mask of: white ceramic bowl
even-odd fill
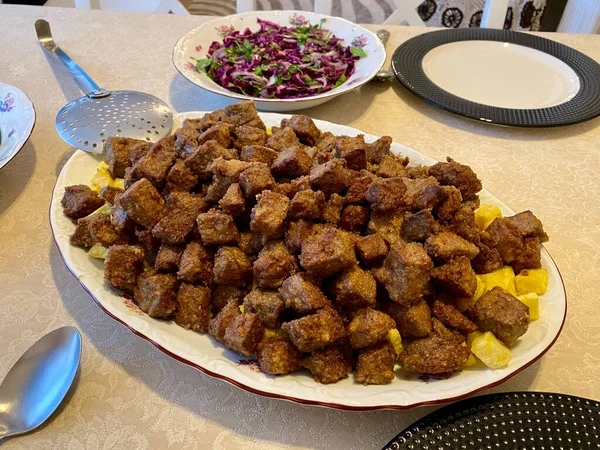
[[[491,370],[478,363],[446,379],[424,381],[400,371],[390,384],[365,386],[354,381],[353,375],[330,385],[318,384],[306,370],[282,376],[273,376],[262,373],[256,361],[228,350],[208,335],[184,329],[173,322],[154,319],[141,312],[138,307],[103,280],[103,266],[101,262],[90,257],[85,249],[71,245],[68,241],[76,226],[63,214],[60,202],[66,186],[77,184],[89,184],[101,157],[77,150],[63,167],[56,183],[50,207],[50,221],[56,244],[67,267],[103,310],[110,316],[175,359],[255,394],[307,404],[350,410],[405,409],[421,405],[442,403],[457,400],[477,392],[500,384],[532,364],[544,354],[555,342],[563,326],[567,307],[564,286],[559,272],[548,252],[542,248],[542,264],[549,272],[548,290],[540,299],[540,318],[531,323],[527,332],[512,349],[512,359],[505,369]],[[378,137],[353,128],[318,120],[314,120],[319,129],[338,135],[356,136],[363,133],[367,142],[374,142]],[[432,165],[435,160],[395,141],[391,146],[394,153],[410,157],[411,164]],[[484,188],[480,193],[481,202],[499,206],[504,215],[513,215],[513,211]],[[291,116],[261,112],[260,117],[268,127],[279,125],[282,119]],[[202,117],[205,112],[190,112],[174,115],[174,128],[179,128],[185,119]]]
[[[18,153],[28,140],[33,130],[36,117],[34,107],[31,101],[24,92],[13,86],[0,82],[0,170]]]
[[[372,32],[358,25],[343,19],[309,12],[293,11],[260,11],[228,16],[212,20],[189,32],[179,39],[173,51],[173,62],[177,70],[187,79],[198,86],[214,93],[237,99],[254,101],[258,110],[278,112],[294,111],[319,105],[337,96],[359,87],[372,79],[382,67],[386,59],[385,49],[378,37]],[[264,20],[287,26],[307,24],[317,24],[324,19],[323,27],[329,30],[336,36],[344,40],[344,45],[361,46],[367,55],[356,62],[354,74],[344,83],[336,88],[324,93],[308,97],[293,99],[259,99],[230,91],[222,87],[209,78],[206,73],[198,71],[193,60],[205,58],[212,41],[222,42],[224,34],[236,30],[242,30],[249,28],[253,31],[260,29],[256,19]]]

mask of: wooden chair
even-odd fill
[[[332,9],[332,0],[314,0],[314,12],[320,14],[331,15]],[[247,12],[256,10],[256,0],[237,0],[237,13]]]

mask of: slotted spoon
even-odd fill
[[[110,136],[122,136],[155,142],[169,133],[173,123],[172,113],[167,105],[157,97],[137,91],[110,91],[99,87],[85,71],[61,49],[56,44],[52,36],[50,26],[47,21],[41,19],[36,21],[35,26],[39,42],[46,51],[57,56],[89,90],[86,95],[67,104],[58,112],[55,123],[57,132],[68,144],[84,151],[101,154],[103,142]]]

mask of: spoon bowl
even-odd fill
[[[66,326],[53,331],[41,338],[25,352],[9,371],[0,385],[0,439],[10,436],[26,433],[38,427],[45,422],[61,403],[68,391],[76,375],[80,360],[81,350],[81,338],[77,328]]]

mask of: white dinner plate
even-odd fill
[[[392,68],[399,81],[409,90],[427,102],[453,113],[487,123],[516,126],[539,127],[567,125],[592,119],[600,115],[600,65],[586,55],[560,43],[531,34],[496,29],[464,28],[435,31],[422,34],[408,40],[399,46],[392,57]]]
[[[26,94],[19,89],[8,84],[0,82],[0,170],[18,153],[28,140],[33,130],[36,117],[33,104]]]
[[[62,213],[60,202],[66,186],[77,184],[88,184],[100,160],[98,156],[77,150],[63,167],[55,186],[50,207],[50,221],[55,240],[65,264],[101,308],[110,316],[175,359],[255,394],[290,400],[295,402],[349,410],[401,409],[456,400],[501,383],[530,365],[544,354],[553,344],[561,331],[566,315],[566,295],[559,271],[547,251],[542,248],[542,263],[549,273],[548,292],[540,297],[540,319],[531,323],[527,332],[513,348],[513,359],[505,369],[491,370],[479,365],[473,366],[444,380],[430,380],[426,382],[398,371],[397,377],[391,384],[365,386],[354,382],[353,375],[334,384],[325,385],[317,384],[308,372],[302,371],[282,376],[273,376],[262,373],[255,361],[228,350],[208,335],[186,330],[173,322],[154,319],[141,312],[131,301],[104,281],[102,263],[88,256],[85,249],[70,245],[69,236],[74,232],[74,223]],[[392,152],[410,157],[411,164],[432,165],[435,160],[401,144],[392,143]],[[336,134],[352,136],[363,133],[359,130],[315,119],[316,125],[322,130]],[[510,208],[484,189],[480,194],[482,202],[497,204],[505,215],[515,214]],[[268,127],[278,125],[282,119],[291,116],[271,113],[260,113],[261,118]],[[180,127],[184,119],[201,117],[205,112],[192,112],[174,115],[174,128]],[[376,140],[377,136],[365,134],[365,139],[369,142]]]

